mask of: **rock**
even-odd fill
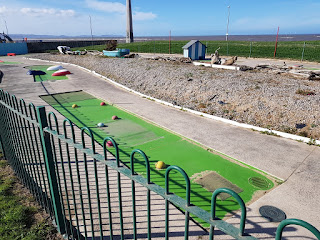
[[[221,57],[220,59],[218,50],[221,48],[219,47],[215,52],[215,53],[211,55],[211,65],[216,64],[221,64]]]
[[[241,65],[239,69],[240,71],[244,71],[253,70],[253,68],[245,65]]]
[[[320,80],[320,74],[319,73],[311,72],[308,78],[310,80]]]
[[[234,57],[233,57],[229,59],[228,59],[222,64],[220,65],[233,65],[237,60],[237,56],[236,56]]]
[[[187,57],[189,58],[182,57],[184,58],[180,58],[179,61],[183,63],[192,63],[192,62],[191,58]]]
[[[136,54],[132,53],[128,54],[127,54],[122,57],[126,58],[135,58]]]
[[[112,51],[116,50],[117,44],[117,40],[109,40],[106,45],[105,50],[108,51]]]

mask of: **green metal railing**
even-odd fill
[[[18,101],[16,97],[0,89],[0,146],[2,151],[12,167],[25,186],[29,189],[41,206],[49,213],[51,218],[55,223],[59,232],[67,236],[71,239],[106,239],[145,238],[150,239],[157,237],[168,239],[173,236],[170,223],[176,220],[171,215],[171,209],[177,210],[184,215],[182,236],[187,240],[192,231],[190,227],[191,216],[195,216],[210,224],[210,233],[203,230],[202,235],[208,235],[209,239],[213,239],[215,234],[214,229],[218,229],[236,239],[257,239],[245,233],[246,210],[244,202],[238,194],[229,189],[218,189],[212,194],[211,213],[205,211],[190,202],[190,179],[182,168],[175,166],[170,166],[166,169],[165,178],[165,188],[155,185],[150,178],[150,163],[145,153],[140,150],[134,150],[130,156],[130,168],[120,161],[118,144],[110,137],[105,138],[102,147],[97,143],[91,130],[87,128],[77,129],[69,119],[63,119],[61,127],[55,114],[51,112],[47,115],[44,107],[36,107],[32,104],[27,105],[22,99]],[[215,213],[217,196],[221,193],[228,193],[238,202],[241,208],[240,228],[217,218]],[[186,190],[186,198],[184,199],[170,192],[170,178],[172,171],[180,173],[185,180]],[[309,224],[300,220],[288,219],[281,223],[277,231],[276,240],[281,239],[283,230],[286,225],[293,224],[301,225],[309,230],[320,240],[320,232]],[[152,226],[155,220],[155,216],[159,211],[164,216],[163,223],[164,227],[159,229]],[[135,172],[135,167],[137,163],[146,165],[145,177]],[[155,203],[156,199],[162,199],[165,209],[156,211],[151,208]],[[98,147],[103,154],[97,152]]]

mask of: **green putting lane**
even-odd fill
[[[23,64],[19,62],[14,62],[4,61],[0,60],[0,64]]]
[[[65,80],[69,78],[66,76],[52,76],[52,74],[56,71],[49,71],[46,69],[52,65],[34,65],[30,66],[24,67],[30,70],[38,70],[42,71],[46,73],[46,75],[42,75],[36,76],[35,77],[36,82],[46,81],[53,80]]]
[[[140,149],[146,153],[150,161],[151,171],[151,181],[163,187],[165,170],[156,170],[155,163],[160,160],[164,162],[168,165],[177,165],[184,169],[191,179],[191,202],[196,205],[210,212],[211,199],[213,188],[217,185],[231,188],[238,192],[246,203],[252,200],[254,195],[256,197],[275,186],[274,182],[271,177],[264,174],[249,166],[247,166],[236,161],[214,153],[187,139],[163,129],[115,107],[110,105],[100,106],[101,101],[85,92],[74,92],[45,96],[41,96],[41,98],[78,126],[81,127],[85,126],[91,129],[95,135],[95,139],[101,143],[105,137],[113,137],[119,145],[121,161],[130,166],[129,156],[132,150],[136,149]],[[185,185],[183,177],[178,173],[172,173],[171,176],[170,190],[185,199]],[[228,212],[239,208],[237,203],[233,199],[223,196],[224,201],[218,200],[217,216],[222,217]],[[135,170],[140,174],[145,176],[145,170],[144,161],[138,157],[135,166]],[[107,126],[98,129],[97,124],[101,122]],[[264,184],[257,185],[252,184],[252,179]],[[117,120],[112,120],[112,115],[116,115],[121,119]],[[72,104],[77,104],[79,108],[72,108]],[[215,185],[211,181],[218,181]]]

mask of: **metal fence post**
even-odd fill
[[[227,42],[227,56],[229,56],[229,42]]]
[[[0,136],[0,150],[4,158],[6,159],[6,155],[5,154],[3,145],[1,135]]]
[[[206,40],[206,56],[208,53],[208,42]]]
[[[302,54],[301,61],[303,61],[304,57],[305,50],[306,44],[306,42],[304,42],[304,44]]]
[[[311,232],[316,238],[320,240],[320,231],[317,229],[312,225],[302,220],[298,219],[284,219],[279,225],[276,231],[276,235],[275,240],[281,240],[282,238],[282,233],[284,228],[288,225],[296,225],[301,226],[305,228]]]
[[[57,180],[55,169],[54,159],[53,158],[52,147],[49,133],[45,132],[44,128],[48,127],[48,123],[46,114],[45,107],[41,106],[36,108],[38,123],[39,121],[39,127],[41,139],[41,142],[43,150],[47,172],[48,180],[53,207],[55,218],[56,223],[58,231],[62,234],[66,233],[64,221],[64,216],[61,205],[60,196]]]

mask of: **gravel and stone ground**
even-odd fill
[[[49,60],[73,63],[95,71],[120,83],[130,88],[145,94],[177,105],[239,122],[299,135],[316,139],[320,139],[320,81],[311,81],[288,74],[278,74],[264,69],[247,71],[246,72],[208,68],[201,66],[195,66],[189,63],[171,62],[140,58],[125,59],[121,58],[107,58],[99,56],[74,56],[54,54],[38,54],[31,57]]]

